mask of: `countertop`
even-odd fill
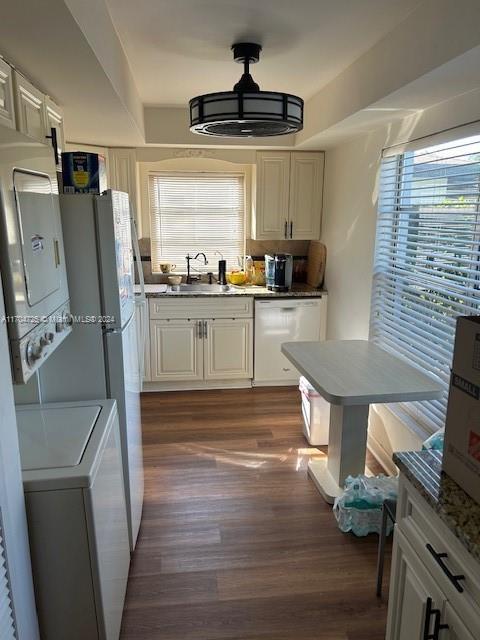
[[[317,290],[305,284],[294,285],[290,291],[279,293],[271,291],[262,286],[233,286],[233,291],[207,293],[189,292],[181,293],[170,291],[162,293],[158,291],[159,285],[145,284],[145,294],[147,298],[154,297],[166,297],[197,298],[214,297],[251,296],[255,298],[278,298],[309,297],[314,298],[321,297],[327,293],[325,290]],[[139,294],[139,286],[135,285],[135,292]]]
[[[480,505],[461,489],[457,483],[442,471],[442,453],[437,451],[430,450],[426,451],[395,453],[393,459],[404,475],[413,485],[451,531],[475,558],[480,562]]]
[[[282,352],[307,379],[316,390],[330,403],[336,405],[365,405],[373,403],[386,403],[432,399],[439,398],[442,393],[442,388],[437,380],[413,367],[408,363],[367,340],[345,340],[339,341],[305,342],[287,342],[282,345]]]

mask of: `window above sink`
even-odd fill
[[[204,251],[210,264],[215,264],[219,257],[214,252],[221,252],[229,268],[238,267],[237,258],[245,254],[245,177],[243,173],[183,172],[151,172],[148,179],[151,232],[152,273],[160,273],[160,263],[167,262],[176,264],[176,272],[186,272],[185,255]],[[200,270],[201,265],[197,264],[195,270]],[[201,271],[211,270],[202,266]]]

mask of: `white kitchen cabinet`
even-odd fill
[[[446,601],[446,597],[439,589],[401,532],[397,532],[392,563],[392,570],[397,577],[394,587],[389,596],[389,605],[394,611],[387,637],[391,640],[401,640],[424,639],[424,629],[433,630],[436,615],[442,617]]]
[[[31,137],[40,142],[47,143],[46,134],[47,136],[45,120],[44,94],[19,73],[14,70],[14,86],[16,113],[16,119],[17,129],[22,133]]]
[[[0,124],[14,129],[16,124],[15,115],[13,93],[13,69],[4,60],[0,58]]]
[[[137,172],[136,153],[135,149],[127,148],[109,148],[110,180],[111,188],[129,193],[129,199],[132,212],[133,212],[139,234],[142,238],[141,217],[138,213],[137,200]]]
[[[172,320],[150,320],[150,332],[151,354],[150,360],[152,381],[173,381],[177,380],[188,381],[202,380],[204,376],[203,363],[203,343],[200,338],[201,326],[202,321],[189,319],[176,319]]]
[[[252,227],[252,236],[257,240],[282,239],[286,238],[288,231],[289,205],[290,159],[290,152],[258,152],[257,160],[256,205],[254,211],[254,217]]]
[[[399,496],[393,548],[386,640],[472,640],[480,638],[480,563],[469,553],[425,500],[402,474],[399,485]]]
[[[253,377],[253,301],[251,297],[238,296],[230,298],[153,298],[149,300],[150,318],[150,381],[154,383],[183,384],[186,389],[191,382],[197,389],[199,384],[206,386],[235,380],[234,384],[241,384]]]
[[[205,376],[205,380],[251,378],[253,374],[253,319],[212,319],[204,322]]]
[[[323,152],[291,152],[263,151],[257,153],[256,198],[252,222],[252,237],[257,240],[274,240],[291,239],[302,240],[319,239],[322,209],[324,157]]]
[[[455,610],[448,601],[446,601],[443,619],[443,624],[447,624],[448,628],[441,631],[441,634],[439,640],[477,640],[478,636],[476,637],[471,633]]]
[[[56,143],[57,161],[56,163],[59,168],[61,167],[61,153],[65,151],[64,121],[63,110],[49,97],[45,95],[44,102],[44,115],[47,139],[53,147],[52,129],[55,129],[56,135]]]
[[[291,157],[290,180],[289,215],[289,225],[287,233],[292,240],[318,240],[320,236],[320,231],[322,208],[323,178],[324,158],[323,153],[309,152],[292,152]]]

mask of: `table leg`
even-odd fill
[[[330,416],[328,454],[328,460],[310,460],[308,467],[309,474],[326,501],[331,504],[343,491],[344,482],[347,476],[363,474],[365,470],[365,464],[369,405],[358,405],[346,406],[330,405]]]

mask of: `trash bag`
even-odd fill
[[[382,520],[382,506],[385,499],[396,500],[398,495],[398,478],[381,475],[370,477],[361,475],[354,477],[348,476],[345,482],[344,493],[334,501],[333,511],[341,532],[351,532],[360,537],[365,536],[372,532],[380,533]],[[393,525],[388,519],[387,524],[387,535],[391,532]]]

